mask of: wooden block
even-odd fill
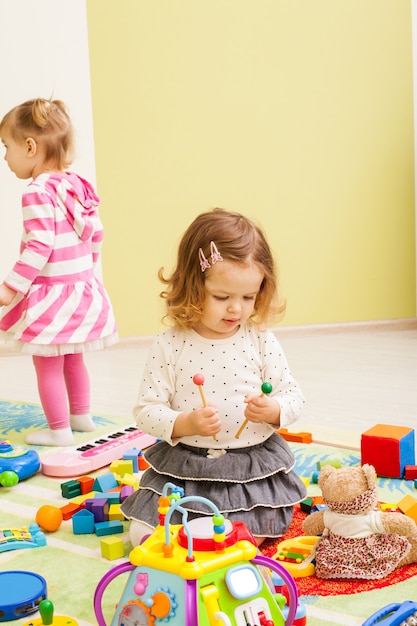
[[[123,558],[125,551],[123,540],[120,538],[112,536],[108,536],[100,540],[101,553],[103,557],[109,560],[113,560],[119,558]]]
[[[87,476],[83,476],[76,479],[79,481],[81,489],[81,494],[86,494],[90,493],[93,489],[95,479],[93,477]]]
[[[309,444],[307,443],[312,443],[312,434],[308,432],[290,433],[286,428],[282,428],[277,431],[286,441],[302,443]]]
[[[404,476],[406,480],[412,480],[417,479],[417,466],[415,465],[406,465],[405,467],[405,471]]]
[[[62,517],[63,515],[63,520],[67,520],[71,519],[74,514],[78,512],[81,508],[81,505],[72,502],[62,507],[61,506]]]
[[[417,501],[414,497],[410,495],[406,495],[405,497],[400,500],[398,504],[398,508],[406,515],[410,517],[417,523]]]
[[[326,466],[330,465],[336,468],[341,468],[341,461],[338,459],[326,459],[328,460],[318,461],[317,464],[317,469],[319,470]]]

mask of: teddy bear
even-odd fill
[[[316,576],[325,579],[377,579],[385,577],[398,567],[417,562],[417,525],[413,519],[400,512],[383,512],[377,508],[376,470],[371,464],[338,468],[329,465],[323,466],[319,474],[318,483],[327,508],[310,514],[304,521],[302,525],[303,532],[308,536],[321,535],[315,545],[314,556],[316,564]]]

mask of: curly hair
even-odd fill
[[[168,287],[159,294],[166,301],[166,312],[164,319],[170,321],[175,326],[183,328],[191,328],[200,320],[206,295],[205,280],[210,271],[210,267],[203,272],[199,260],[199,251],[202,250],[204,257],[210,258],[211,242],[214,242],[223,260],[245,265],[251,261],[257,265],[264,275],[250,320],[261,325],[265,324],[274,317],[285,312],[285,302],[281,301],[278,295],[278,282],[275,264],[271,250],[260,227],[242,214],[220,208],[216,208],[199,215],[190,225],[182,236],[178,249],[176,265],[171,275],[165,277],[163,267],[158,271],[158,278]]]
[[[25,102],[11,109],[3,118],[0,123],[0,134],[7,131],[16,142],[23,142],[30,136],[45,149],[45,163],[60,170],[69,166],[73,160],[74,145],[72,124],[65,104],[59,100],[37,98]]]

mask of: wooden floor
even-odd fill
[[[376,423],[393,424],[415,428],[417,424],[417,320],[413,319],[395,323],[359,324],[324,327],[282,327],[277,330],[277,335],[284,349],[294,375],[298,380],[307,400],[303,416],[290,430],[294,432],[306,431],[312,433],[315,441],[359,449],[361,434]],[[86,355],[92,383],[92,409],[94,413],[126,416],[126,423],[132,422],[132,408],[136,400],[140,377],[151,337],[124,341],[109,350]],[[0,398],[39,403],[34,371],[30,357],[0,353]]]

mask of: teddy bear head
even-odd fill
[[[366,464],[360,467],[352,466],[337,468],[329,465],[323,466],[320,472],[318,480],[318,484],[321,490],[323,498],[328,507],[335,512],[353,515],[366,513],[374,508],[377,502],[376,477],[376,473],[375,468],[371,465]]]

